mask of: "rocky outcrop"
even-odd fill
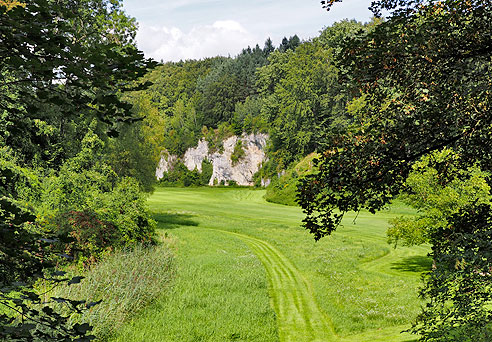
[[[262,163],[266,160],[265,149],[268,137],[266,134],[244,134],[240,137],[236,136],[232,136],[223,141],[223,152],[210,152],[207,141],[203,139],[199,141],[196,147],[188,149],[184,155],[182,161],[190,171],[196,169],[201,172],[202,163],[205,159],[211,162],[213,166],[213,172],[208,185],[220,184],[222,180],[226,184],[231,180],[235,181],[238,185],[253,185],[253,176],[259,169]],[[155,174],[158,179],[162,178],[163,172],[169,171],[171,161],[175,162],[178,159],[174,156],[164,155]],[[233,163],[231,158],[239,138],[241,141],[244,154],[236,163]]]
[[[162,178],[165,172],[169,172],[176,163],[178,159],[178,157],[174,155],[169,154],[167,151],[162,151],[160,160],[155,173],[156,177],[158,180]]]

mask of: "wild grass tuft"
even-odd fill
[[[122,250],[116,252],[89,270],[80,284],[57,288],[50,294],[54,297],[62,297],[77,300],[97,301],[102,299],[102,302],[74,319],[78,321],[86,322],[94,327],[93,333],[99,338],[106,338],[111,335],[126,321],[155,299],[163,294],[170,285],[175,273],[175,265],[172,251],[168,243],[151,247],[138,246],[130,250]]]

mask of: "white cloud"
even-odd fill
[[[184,32],[180,29],[175,27],[158,26],[149,26],[141,25],[137,35],[138,48],[145,52],[147,57],[151,57],[157,60],[172,61],[176,61],[190,59],[197,59],[219,55],[229,55],[233,56],[249,45],[252,46],[258,42],[256,38],[242,26],[239,22],[232,20],[216,21],[210,25],[202,25],[193,27],[189,32]]]

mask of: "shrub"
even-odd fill
[[[57,175],[53,173],[43,179],[41,194],[35,206],[38,222],[44,226],[46,230],[59,235],[62,239],[72,237],[71,241],[65,242],[67,250],[80,262],[85,265],[99,259],[102,254],[114,247],[120,247],[134,245],[139,242],[149,243],[153,241],[155,233],[155,224],[146,208],[146,196],[141,192],[139,183],[135,179],[128,177],[119,178],[113,170],[102,161],[102,149],[104,144],[90,129],[82,143],[83,148],[79,154],[68,160],[62,165]]]
[[[245,152],[243,148],[242,141],[241,139],[238,139],[236,143],[232,154],[231,155],[231,159],[233,167],[235,165],[245,156]]]
[[[151,217],[146,204],[146,197],[140,190],[138,182],[132,178],[126,177],[119,180],[115,187],[111,192],[101,193],[89,199],[88,202],[89,206],[94,209],[100,218],[115,225],[118,232],[118,240],[120,246],[134,245],[139,242],[148,243],[152,243],[155,237],[155,222]]]
[[[183,185],[186,187],[193,186],[197,186],[201,185],[201,179],[200,174],[196,168],[192,171],[186,170],[188,171],[184,173],[183,178]]]
[[[94,263],[105,251],[109,252],[116,243],[118,236],[117,230],[113,224],[99,220],[94,212],[87,210],[82,211],[69,211],[58,216],[56,220],[59,228],[58,234],[62,241],[65,242],[63,247],[66,254],[72,257],[83,265],[87,266]]]
[[[220,124],[216,130],[210,129],[204,126],[202,129],[202,134],[206,141],[207,141],[210,153],[217,152],[222,153],[224,149],[223,146],[223,141],[229,137],[234,136],[234,128],[229,124],[225,122]]]
[[[202,168],[202,172],[200,176],[202,185],[208,185],[213,173],[213,164],[209,161],[205,159],[204,159],[201,166]]]
[[[193,186],[207,185],[212,175],[213,171],[213,165],[207,160],[202,160],[202,170],[201,174],[196,168],[191,172],[182,162],[177,163],[174,168],[170,171],[164,173],[162,178],[160,179],[159,184],[163,186],[182,186],[186,187]]]

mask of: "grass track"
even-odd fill
[[[218,189],[202,188],[192,189],[160,188],[150,197],[149,202],[162,233],[177,238],[179,267],[177,282],[171,296],[164,297],[123,329],[117,341],[175,342],[190,341],[239,341],[280,342],[337,341],[341,342],[414,341],[416,336],[399,333],[409,327],[421,304],[416,295],[421,272],[430,266],[426,247],[392,249],[386,243],[385,231],[388,219],[400,214],[409,214],[408,209],[396,206],[375,216],[361,211],[355,225],[349,214],[344,225],[331,236],[315,243],[311,235],[299,227],[302,216],[300,209],[267,203],[262,198],[264,191],[253,191],[246,189]]]
[[[267,242],[242,234],[224,231],[221,231],[236,236],[250,245],[252,249],[262,262],[269,277],[270,289],[274,309],[277,315],[280,342],[314,341],[326,342],[338,340],[328,318],[319,308],[313,294],[311,285],[288,259],[274,247]]]

